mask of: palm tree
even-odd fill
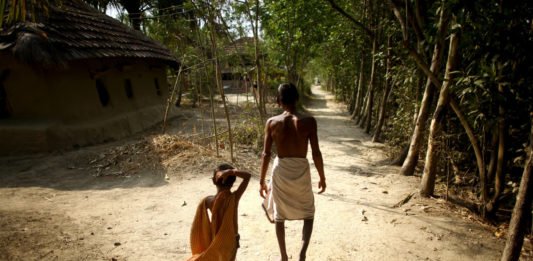
[[[60,4],[61,0],[43,0],[39,1],[17,0],[0,0],[0,27],[4,28],[4,24],[8,26],[14,23],[22,21],[35,21],[38,16],[42,14],[47,16],[48,10],[48,6],[51,4]]]

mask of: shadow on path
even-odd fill
[[[157,187],[167,184],[165,177],[165,170],[161,164],[157,164],[156,168],[145,169],[138,171],[133,174],[97,176],[94,170],[85,168],[79,168],[71,165],[69,161],[59,156],[50,157],[50,156],[37,159],[32,159],[28,166],[24,167],[8,166],[3,166],[0,172],[0,188],[12,188],[39,187],[70,191],[75,190],[105,190],[117,188],[148,187]]]
[[[150,187],[157,187],[167,184],[165,177],[165,168],[161,163],[161,159],[153,145],[148,142],[134,142],[121,140],[113,143],[84,148],[80,150],[63,153],[46,154],[5,158],[0,158],[0,188],[13,188],[36,187],[48,188],[67,191],[80,190],[107,190],[117,188]]]

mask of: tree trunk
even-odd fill
[[[193,77],[192,73],[188,73],[187,75],[187,79],[189,88],[193,94],[193,102],[192,107],[195,108],[198,106],[201,106],[200,94],[196,84],[193,83],[193,81],[192,77]]]
[[[493,215],[497,210],[499,206],[499,199],[503,190],[504,186],[505,172],[505,148],[507,132],[507,125],[505,120],[506,112],[503,104],[501,102],[499,105],[498,128],[498,147],[497,154],[496,169],[494,179],[494,193],[489,203],[487,204],[486,209],[487,215]],[[498,83],[498,89],[499,95],[503,97],[504,93],[503,88],[504,88],[502,83]],[[486,181],[485,191],[488,184]],[[484,193],[488,193],[488,191]]]
[[[411,125],[413,130],[416,125],[416,122],[419,111],[420,105],[418,102],[420,100],[421,90],[424,89],[425,85],[424,79],[428,80],[427,79],[424,74],[421,70],[418,70],[417,76],[417,80],[414,91],[414,95],[415,99],[413,112]],[[418,43],[418,50],[420,53],[424,51],[423,50],[422,43]]]
[[[422,138],[426,128],[426,122],[429,115],[430,103],[436,89],[429,78],[426,83],[425,89],[418,116],[413,132],[407,157],[402,166],[400,173],[401,175],[410,176],[414,174],[414,171],[418,161],[420,149],[422,144],[423,139]],[[448,20],[445,14],[445,10],[441,10],[437,35],[437,40],[435,44],[432,59],[430,71],[433,75],[438,73],[440,66],[440,61],[442,54],[442,47],[445,35],[448,25]]]
[[[254,62],[256,66],[256,72],[255,70],[256,78],[256,83],[255,88],[252,88],[252,92],[254,97],[254,101],[257,108],[260,116],[259,121],[263,123],[266,113],[265,101],[264,93],[265,93],[264,89],[265,83],[261,81],[262,68],[260,60],[259,48],[258,31],[258,21],[259,17],[258,12],[258,8],[259,2],[256,1],[255,9],[256,17],[254,18],[251,12],[252,8],[248,0],[245,0],[244,3],[246,7],[246,15],[247,15],[252,29],[254,44]],[[231,36],[231,32],[228,30],[226,30],[228,37],[229,41],[236,47],[235,42]],[[225,27],[229,28],[229,26],[221,15],[219,18],[223,23]],[[242,65],[246,64],[244,57],[241,55],[238,56]],[[247,101],[249,96],[246,96]]]
[[[524,236],[528,222],[531,218],[531,210],[532,196],[533,180],[531,177],[531,173],[533,169],[533,113],[530,114],[531,120],[531,126],[529,150],[529,156],[522,175],[520,186],[509,227],[507,241],[501,257],[501,261],[512,261],[519,260],[520,254],[522,248]]]
[[[370,134],[370,130],[372,121],[372,117],[374,98],[374,89],[375,81],[376,61],[377,41],[377,37],[372,38],[372,62],[371,69],[370,80],[368,88],[368,98],[366,107],[366,113],[365,132]]]
[[[217,47],[215,27],[214,18],[214,14],[210,13],[209,15],[210,31],[211,48],[214,56],[215,74],[216,83],[219,90],[225,113],[228,129],[229,140],[230,150],[230,158],[231,162],[234,162],[233,143],[233,138],[230,117],[228,107],[226,103],[226,99],[222,83],[221,68],[219,60]],[[214,10],[209,11],[213,12]]]
[[[404,146],[397,157],[393,159],[390,163],[390,165],[399,166],[401,166],[402,165],[404,161],[407,156],[407,155],[409,148],[408,146]]]
[[[164,134],[166,130],[166,126],[168,115],[168,113],[170,109],[170,105],[171,105],[174,98],[175,93],[177,88],[179,88],[179,80],[182,70],[183,66],[181,65],[180,65],[173,88],[169,95],[167,102],[167,106],[166,106],[163,118],[162,127],[162,131]]]
[[[215,143],[216,153],[217,157],[221,156],[220,155],[219,148],[218,143],[219,145],[218,136],[218,130],[216,122],[215,104],[214,97],[214,93],[213,86],[217,84],[214,81],[210,81],[212,82],[208,84],[208,88],[211,108],[211,116],[213,127],[213,129],[214,135],[213,135]],[[207,69],[206,67],[204,71],[206,79],[209,79]]]
[[[366,112],[367,106],[364,105],[367,104],[368,96],[368,91],[365,91],[365,94],[362,100],[361,106],[361,110],[359,118],[357,120],[356,124],[360,127],[362,128],[363,127],[365,122],[366,122],[367,110]]]
[[[456,101],[450,96],[450,105],[452,109],[455,113],[464,129],[468,137],[474,151],[476,159],[476,162],[478,169],[480,181],[480,185],[482,188],[486,187],[486,183],[485,178],[486,178],[484,160],[479,143],[475,134],[473,130],[469,124],[465,116],[460,109]],[[485,205],[487,201],[486,195],[482,193],[482,202],[483,206],[481,210],[482,216],[485,217]]]
[[[327,77],[326,84],[326,91],[331,91],[330,88],[331,82],[330,84],[331,79],[331,75],[329,72]]]
[[[263,92],[263,100],[264,98],[263,104],[263,108],[265,116],[267,114],[266,105],[268,101],[268,98],[270,93],[268,87],[269,83],[268,79],[269,73],[267,64],[265,58],[265,56],[262,56],[262,72],[263,76],[262,80]],[[262,120],[260,125],[262,126],[264,121]]]
[[[183,90],[183,83],[180,83],[178,80],[177,90],[175,106],[178,107],[182,106],[181,105]]]
[[[380,108],[378,121],[376,127],[372,141],[377,143],[380,139],[381,131],[385,120],[388,100],[390,93],[392,88],[390,71],[391,67],[391,36],[389,36],[387,42],[387,48],[386,69],[386,73],[385,88]]]
[[[336,99],[337,91],[337,86],[336,75],[333,75],[332,80],[332,92],[334,95]]]
[[[486,186],[485,178],[485,169],[483,156],[475,134],[468,122],[465,116],[460,109],[456,101],[450,96],[450,104],[452,109],[459,119],[468,137],[474,151],[476,158],[476,162],[479,172],[480,184],[482,187]],[[417,65],[429,79],[433,85],[440,88],[441,84],[436,75],[426,63],[418,52],[409,47],[407,39],[407,31],[401,15],[394,1],[390,0],[388,1],[395,15],[399,21],[402,29],[404,40],[404,46]],[[482,198],[483,206],[487,202],[486,199],[482,193],[483,200]],[[484,216],[484,207],[481,211]],[[414,171],[414,166],[412,168]]]
[[[441,88],[437,105],[431,123],[424,170],[420,187],[420,195],[426,197],[433,195],[436,175],[436,167],[438,164],[437,156],[438,152],[438,144],[437,137],[440,135],[442,120],[445,114],[445,109],[449,102],[449,91],[453,75],[450,74],[455,68],[457,50],[458,42],[458,38],[454,32],[450,38],[450,43],[444,82]]]
[[[363,105],[366,104],[367,104],[368,96],[368,90],[365,95],[362,104],[361,113],[359,118],[358,119],[356,124],[360,127],[362,128],[363,127],[365,122],[366,122],[367,111],[365,110],[369,107]]]
[[[266,108],[264,102],[264,87],[263,83],[261,79],[261,66],[259,56],[259,43],[257,34],[254,30],[254,52],[255,56],[256,72],[256,85],[257,83],[256,93],[257,97],[256,98],[259,110],[260,116],[262,123],[266,113]]]
[[[258,25],[259,13],[259,1],[256,1],[255,9],[256,15],[254,22],[253,28],[254,46],[254,50],[256,70],[257,85],[259,106],[261,121],[265,118],[266,111],[265,100],[265,89],[262,81],[261,72],[262,67],[260,61],[258,28],[259,24]]]
[[[499,128],[498,125],[495,125],[492,132],[491,138],[490,149],[491,147],[490,159],[486,175],[486,182],[487,184],[491,184],[494,179],[494,177],[496,170],[498,152],[499,136],[498,132]]]
[[[335,97],[337,101],[342,101],[340,102],[345,103],[346,101],[346,84],[341,84],[339,90],[339,95],[336,97]]]
[[[354,112],[351,118],[354,119],[359,119],[361,114],[361,106],[363,98],[362,92],[363,87],[364,77],[364,55],[365,54],[361,53],[361,59],[359,72],[359,76],[357,88],[357,93]]]
[[[348,111],[350,115],[353,115],[355,107],[355,102],[357,95],[357,78],[355,78],[353,84],[354,82],[353,88],[351,92],[350,102],[348,106]]]
[[[456,101],[450,96],[450,106],[457,116],[467,135],[474,151],[476,158],[476,162],[479,172],[480,184],[482,187],[486,186],[485,178],[485,172],[484,159],[479,146],[477,138],[468,121],[460,109]],[[402,28],[404,39],[404,45],[410,55],[418,66],[430,80],[432,84],[439,88],[442,85],[433,71],[432,73],[431,67],[427,65],[419,53],[409,47],[407,39],[407,32],[401,14],[396,6],[395,1],[389,0],[389,3]],[[481,211],[483,216],[485,215],[484,206],[488,199],[482,194],[483,209]],[[416,163],[413,163],[411,174],[413,174]],[[402,165],[402,173],[410,174],[403,171],[404,169]],[[403,164],[405,167],[407,159]]]

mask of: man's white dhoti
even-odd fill
[[[273,163],[272,174],[268,196],[265,208],[268,214],[269,210],[273,210],[273,216],[276,221],[311,219],[314,217],[315,208],[314,203],[314,196],[312,191],[312,187],[309,164],[306,158],[276,158]]]

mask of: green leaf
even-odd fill
[[[485,82],[483,81],[485,80],[479,79],[474,81],[474,85],[481,87],[484,87]]]
[[[15,14],[16,4],[16,0],[11,0],[11,3],[8,16],[7,19],[8,23],[12,20],[13,20]]]

